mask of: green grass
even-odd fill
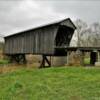
[[[90,64],[90,58],[85,58],[84,61],[85,64]]]
[[[98,68],[80,68],[82,67],[76,68],[76,67],[71,68],[67,67],[69,68],[61,67],[63,68],[56,68],[38,69],[30,70],[26,69],[22,69],[15,72],[5,74],[1,74],[0,77],[0,100],[100,100],[100,69]]]
[[[9,60],[6,60],[0,59],[0,64],[3,65],[1,64],[5,65],[3,64],[9,64],[10,63]]]

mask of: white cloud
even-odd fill
[[[1,19],[3,19],[2,22],[2,24],[5,26],[2,26],[0,31],[3,32],[3,29],[5,29],[4,33],[8,34],[15,33],[15,32],[23,30],[34,27],[35,26],[37,26],[41,24],[46,23],[50,21],[52,21],[56,19],[62,18],[63,17],[63,13],[62,15],[58,13],[54,12],[54,10],[52,9],[53,8],[47,5],[48,6],[43,6],[47,3],[46,2],[42,3],[43,2],[38,2],[31,0],[22,0],[24,1],[20,1],[20,2],[16,7],[16,5],[8,12],[10,13],[6,12],[5,15],[4,13]],[[7,15],[6,16],[6,17],[3,16]]]
[[[73,20],[77,19],[75,18],[80,18],[86,21],[91,22],[99,21],[100,19],[100,14],[98,13],[98,9],[100,9],[100,2],[98,1],[92,1],[72,0],[53,0],[19,0],[2,0],[2,3],[0,0],[0,33],[5,34],[9,34],[24,30],[28,29],[29,28],[33,28],[31,27],[37,26],[41,24],[48,23],[52,21],[67,17],[69,17]]]

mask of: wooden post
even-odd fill
[[[80,53],[80,58],[81,62],[80,60],[80,65],[84,66],[84,51],[80,51],[81,55]]]
[[[69,65],[70,53],[70,51],[67,51],[67,65]]]
[[[51,55],[50,57],[50,68],[51,66]]]
[[[42,62],[39,68],[43,68],[45,65],[44,55],[42,55]]]

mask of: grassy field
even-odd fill
[[[98,68],[89,68],[73,67],[69,68],[63,67],[59,67],[61,68],[56,68],[38,69],[33,69],[31,70],[23,68],[15,72],[3,74],[0,74],[0,100],[100,100],[100,69]]]
[[[10,63],[10,61],[6,60],[0,59],[0,65],[6,65]]]

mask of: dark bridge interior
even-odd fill
[[[60,25],[55,39],[55,56],[66,56],[67,54],[66,50],[64,49],[70,45],[70,42],[72,38],[74,31],[72,28],[64,26],[65,25]]]

